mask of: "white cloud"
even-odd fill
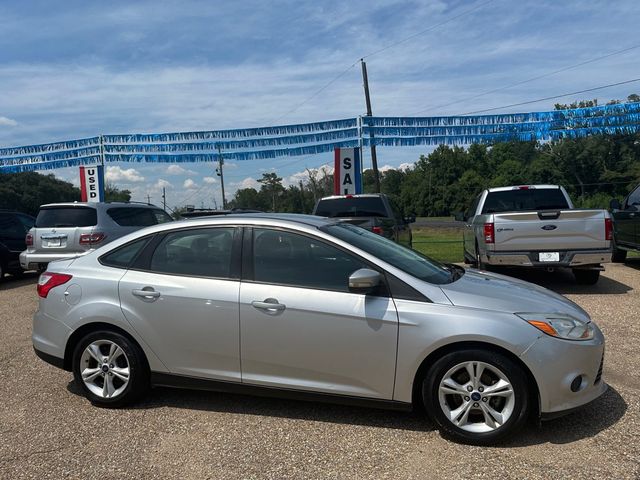
[[[169,181],[162,179],[158,179],[156,183],[154,184],[153,188],[157,190],[159,190],[163,188],[171,188],[174,186]]]
[[[203,179],[204,183],[209,184],[213,184],[217,183],[217,179],[214,177],[204,177]]]
[[[165,173],[169,175],[194,175],[198,172],[196,172],[192,170],[188,170],[179,165],[173,164],[168,166]]]
[[[107,181],[114,182],[132,183],[143,182],[145,179],[136,169],[132,168],[124,169],[116,165],[111,165],[105,167],[105,177]]]
[[[197,186],[196,182],[190,178],[188,179],[186,179],[183,184],[183,188],[188,189],[195,189]]]
[[[230,185],[236,189],[254,188],[258,191],[261,185],[255,178],[251,177],[248,177],[239,182],[234,182]]]
[[[18,124],[18,122],[10,118],[4,116],[0,116],[0,126],[7,126],[11,127],[19,125]]]

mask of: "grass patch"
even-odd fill
[[[445,262],[463,262],[463,249],[462,245],[463,233],[461,229],[453,228],[442,228],[419,227],[412,229],[413,239],[413,248],[417,251],[434,259]]]

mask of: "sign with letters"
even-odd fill
[[[340,195],[358,194],[362,193],[361,164],[360,148],[335,148],[334,153],[335,157],[334,170],[334,195]]]
[[[100,165],[96,166],[80,166],[81,199],[84,202],[104,202],[104,167]]]

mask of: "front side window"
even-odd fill
[[[369,268],[363,261],[337,248],[307,236],[278,230],[255,228],[253,242],[254,266],[254,280],[259,282],[336,291],[348,292],[348,279],[352,273],[361,268]]]
[[[168,233],[158,245],[151,258],[150,268],[153,272],[181,275],[222,278],[230,278],[234,228],[230,227],[224,228],[209,228],[185,230]]]
[[[35,224],[35,228],[53,228],[76,227],[84,227],[95,226],[97,223],[97,213],[95,208],[82,206],[75,207],[73,206],[62,206],[58,207],[49,207],[41,208],[37,216]]]

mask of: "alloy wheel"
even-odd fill
[[[129,360],[123,349],[112,340],[97,340],[87,345],[80,358],[80,375],[85,386],[96,396],[107,399],[111,399],[120,395],[126,388],[129,382],[130,374],[130,365]]]

